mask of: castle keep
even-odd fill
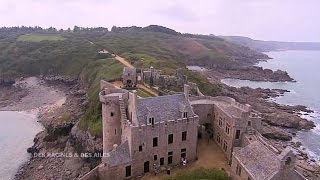
[[[240,104],[230,97],[190,96],[189,91],[189,85],[184,85],[184,92],[172,95],[144,98],[137,97],[135,93],[122,89],[115,88],[109,83],[102,81],[99,97],[102,104],[103,136],[103,150],[104,156],[100,165],[84,176],[81,180],[88,180],[96,178],[105,179],[128,179],[170,167],[177,166],[181,163],[181,159],[186,159],[190,162],[197,160],[197,146],[198,138],[208,133],[225,154],[233,171],[230,175],[233,179],[258,180],[267,180],[304,179],[294,168],[295,156],[289,148],[280,153],[265,141],[258,131],[261,124],[259,113],[253,110],[250,105]]]

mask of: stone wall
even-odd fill
[[[249,180],[250,177],[251,180],[255,180],[246,170],[240,162],[234,157],[232,157],[232,161],[231,168],[232,173],[231,176],[233,180]],[[237,166],[238,166],[241,168],[241,172],[240,175],[235,173],[237,172]]]
[[[144,173],[144,163],[149,160],[150,167],[150,171],[154,170],[153,164],[155,164],[158,169],[160,168],[160,158],[164,158],[164,163],[161,167],[165,167],[179,165],[181,162],[181,149],[186,148],[186,157],[187,161],[194,161],[196,158],[198,123],[199,120],[197,116],[192,118],[187,119],[173,120],[172,121],[156,123],[154,126],[150,125],[144,125],[140,127],[133,127],[131,137],[132,135],[132,145],[131,152],[133,160],[133,175],[136,176],[140,175]],[[168,152],[173,152],[173,160],[172,164],[168,164]],[[187,130],[187,141],[182,141],[182,132]],[[168,144],[168,135],[173,133],[173,144]],[[154,136],[158,138],[158,147],[153,147],[153,140]],[[142,147],[142,152],[139,151],[140,144]],[[154,160],[154,155],[158,156],[156,160]]]

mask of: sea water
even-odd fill
[[[33,140],[36,134],[42,130],[42,126],[37,121],[37,116],[33,113],[22,112],[8,111],[0,111],[0,173],[0,180],[8,180],[13,179],[20,166],[27,162],[30,156],[27,152],[27,148],[33,146]]]
[[[272,99],[276,102],[281,104],[298,105],[304,105],[316,112],[302,117],[306,118],[315,122],[316,126],[313,130],[299,132],[297,137],[307,149],[311,157],[319,161],[320,155],[320,114],[319,116],[320,108],[320,51],[281,51],[279,52],[268,52],[267,55],[273,59],[263,62],[258,63],[257,66],[274,70],[278,69],[287,71],[291,77],[295,79],[298,82],[260,82],[244,80],[228,79],[221,80],[222,82],[228,85],[236,87],[241,87],[246,86],[254,88],[258,88],[283,89],[291,91],[282,96]]]

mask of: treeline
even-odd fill
[[[73,29],[69,28],[65,30],[63,29],[59,29],[59,30],[54,27],[44,28],[37,26],[32,27],[30,26],[18,26],[14,27],[1,27],[0,30],[0,34],[3,33],[53,33],[72,32],[108,32],[108,28],[102,27],[84,27],[74,26],[74,28]]]
[[[219,40],[223,41],[223,39],[213,35],[205,35],[195,34],[185,33],[181,33],[169,28],[157,25],[149,25],[151,26],[141,27],[136,26],[124,27],[119,27],[113,26],[110,31],[105,27],[85,27],[75,26],[71,29],[72,28],[64,29],[58,29],[54,27],[44,28],[37,26],[31,27],[30,25],[29,27],[25,26],[7,27],[1,27],[0,30],[0,39],[7,35],[11,33],[23,34],[28,33],[72,33],[81,34],[104,33],[113,32],[117,33],[126,32],[158,32],[178,36],[176,35],[182,36],[188,38],[199,38],[204,39]]]

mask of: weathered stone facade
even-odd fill
[[[124,67],[122,77],[123,84],[127,87],[131,87],[136,85],[138,83],[137,70],[136,68]]]
[[[197,140],[199,117],[194,113],[188,100],[188,96],[184,94],[180,94],[150,98],[138,99],[136,95],[125,90],[112,88],[105,88],[100,93],[100,101],[102,102],[103,124],[103,152],[108,155],[102,159],[103,165],[100,165],[99,172],[99,176],[105,178],[124,179],[138,176],[159,169],[180,164],[182,156],[189,161],[195,161],[197,153]]]
[[[102,80],[99,98],[102,103],[103,123],[103,152],[106,156],[102,160],[101,164],[81,180],[90,180],[93,176],[97,176],[101,179],[128,179],[140,176],[146,173],[175,166],[181,164],[181,158],[186,158],[189,162],[197,159],[197,141],[199,136],[204,133],[208,134],[224,152],[231,166],[232,172],[231,176],[235,179],[255,180],[266,179],[280,180],[289,177],[297,177],[296,180],[304,178],[294,170],[294,156],[291,151],[279,152],[277,156],[272,152],[274,148],[264,141],[263,137],[258,133],[261,123],[261,119],[258,113],[253,110],[250,105],[239,104],[233,99],[228,97],[190,96],[190,85],[184,85],[184,93],[172,95],[146,98],[138,98],[136,94],[122,89],[117,89]]]
[[[290,148],[286,148],[285,150],[280,153],[275,149],[267,145],[258,135],[254,138],[253,142],[244,147],[240,148],[239,147],[235,148],[233,153],[232,160],[231,168],[234,173],[232,174],[232,178],[236,180],[299,180],[307,180],[294,169],[295,165],[295,156]]]
[[[124,67],[122,77],[123,84],[127,87],[131,87],[134,86],[139,83],[145,83],[152,86],[157,86],[163,88],[178,87],[182,88],[187,82],[187,77],[183,74],[183,70],[182,69],[178,69],[176,70],[176,74],[174,76],[164,75],[161,74],[161,70],[153,69],[155,68],[151,67],[148,69],[138,69],[134,68]]]

